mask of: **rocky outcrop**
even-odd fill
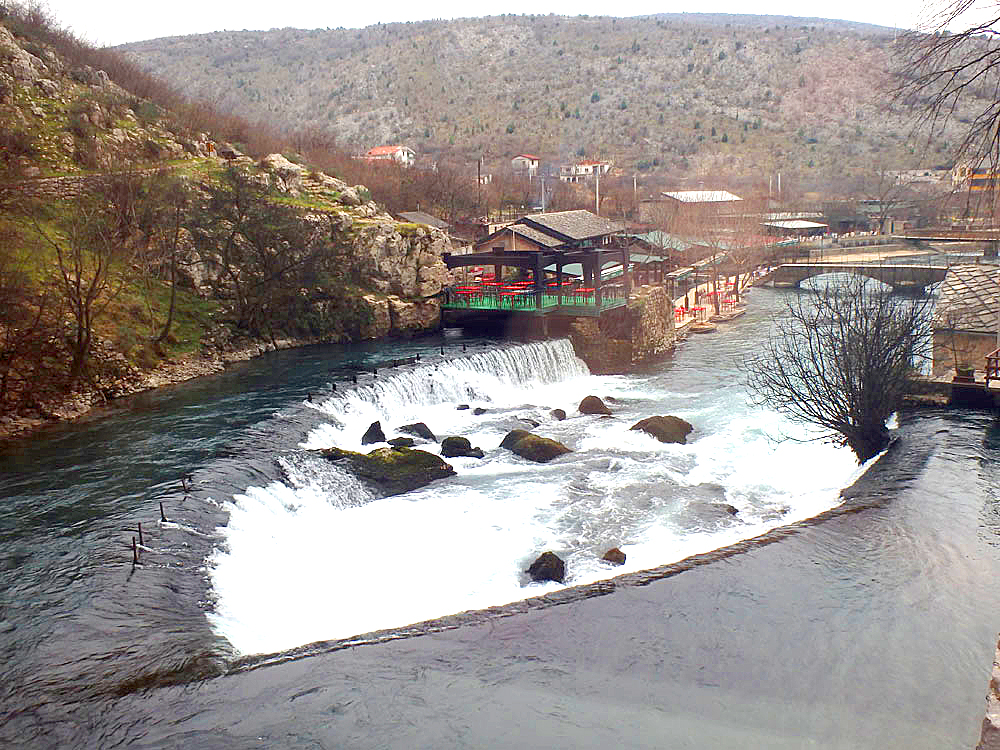
[[[406,336],[410,336],[430,330],[436,327],[440,319],[440,304],[439,300],[415,301],[406,301],[392,294],[388,299],[390,330],[392,334]]]
[[[425,423],[421,422],[401,426],[397,428],[398,432],[415,435],[416,436],[433,442],[437,442],[436,436],[434,434]]]
[[[609,374],[625,372],[638,362],[659,356],[671,350],[677,342],[672,303],[662,287],[642,286],[631,295],[626,307],[605,312],[600,318],[578,318],[570,325],[569,334],[577,355],[585,361],[593,374]]]
[[[546,551],[537,558],[526,571],[533,581],[537,582],[546,581],[555,581],[563,584],[565,580],[566,567],[564,561],[557,555],[550,551]]]
[[[685,444],[687,435],[693,430],[693,426],[684,420],[674,416],[654,416],[639,421],[630,428],[631,430],[642,431],[654,437],[662,443],[676,443]]]
[[[600,397],[589,395],[582,400],[577,410],[583,414],[592,415],[596,414],[603,415],[609,415],[612,413]]]
[[[320,455],[332,461],[341,462],[350,467],[357,475],[376,487],[387,495],[396,495],[422,487],[438,479],[454,475],[454,469],[439,456],[420,450],[405,448],[380,448],[366,454],[343,450],[335,447],[319,451]]]
[[[529,433],[515,442],[510,449],[513,453],[526,459],[540,463],[545,463],[561,455],[572,451],[560,442]]]
[[[273,186],[280,191],[296,195],[300,195],[303,187],[303,176],[305,169],[301,166],[290,161],[281,154],[274,153],[266,156],[260,161],[259,166],[274,176]]]
[[[516,443],[522,439],[532,434],[529,431],[520,429],[514,429],[507,433],[499,445],[500,448],[511,450]]]
[[[605,552],[605,553],[602,557],[603,560],[617,566],[623,565],[626,560],[626,555],[618,547],[614,547]]]
[[[484,453],[480,447],[473,448],[470,442],[467,438],[459,436],[450,436],[443,439],[441,443],[441,455],[447,458],[461,457],[484,458]]]
[[[366,445],[386,441],[386,437],[381,426],[380,421],[376,421],[372,423],[364,434],[361,441],[362,445]]]
[[[980,740],[975,750],[1000,750],[1000,643],[998,643],[994,661],[986,699],[986,713],[982,724]]]

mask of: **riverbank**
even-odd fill
[[[204,351],[181,358],[162,361],[155,369],[147,371],[132,370],[128,376],[115,382],[116,397],[110,400],[97,388],[81,387],[56,399],[37,402],[32,414],[8,415],[0,417],[0,447],[7,441],[28,437],[33,433],[55,425],[80,419],[100,408],[113,408],[119,399],[167,386],[180,384],[197,378],[222,372],[227,366],[247,361],[271,352],[315,345],[322,342],[293,339],[277,339],[273,343],[262,342],[247,344],[224,351]]]

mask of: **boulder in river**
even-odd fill
[[[530,460],[541,463],[547,462],[570,451],[565,445],[557,441],[530,433],[514,443],[510,449],[517,455]]]
[[[456,407],[457,410],[469,410],[470,408],[471,407],[467,404],[461,404]]]
[[[523,438],[532,434],[528,431],[520,429],[513,429],[502,440],[499,447],[511,450],[516,443]]]
[[[557,408],[550,411],[550,415],[558,421],[566,420],[566,412],[562,409]]]
[[[459,436],[450,436],[445,438],[441,442],[441,455],[446,458],[459,457],[463,457],[484,458],[484,453],[480,447],[473,448],[470,442],[467,438]]]
[[[565,582],[565,565],[564,561],[551,551],[546,551],[538,557],[526,571],[533,581],[555,581],[561,583]]]
[[[362,438],[362,445],[366,445],[386,441],[386,437],[382,429],[380,422],[377,420],[371,424],[367,431],[364,434]]]
[[[478,416],[486,413],[489,411],[485,408],[480,407],[476,407],[473,411],[474,415]]]
[[[531,418],[526,417],[518,417],[518,421],[523,422],[527,424],[533,428],[537,427],[541,424],[538,421]]]
[[[397,431],[408,434],[414,435],[433,442],[438,442],[433,432],[429,429],[425,423],[420,422],[418,423],[404,425],[397,428]]]
[[[599,397],[589,395],[582,400],[578,408],[579,412],[583,414],[593,414],[610,415],[611,411]]]
[[[663,443],[676,443],[685,444],[687,435],[693,430],[693,426],[683,419],[673,416],[653,416],[636,422],[630,429],[645,432]]]
[[[414,446],[415,442],[411,437],[398,437],[386,441],[390,446],[398,448],[410,448]]]
[[[618,547],[610,548],[603,556],[601,559],[614,565],[622,565],[625,563],[626,557],[625,553],[621,551]]]
[[[331,461],[344,462],[360,477],[367,480],[388,495],[396,495],[425,486],[435,480],[455,475],[454,469],[439,456],[428,452],[404,447],[396,448],[385,447],[376,449],[367,454],[344,450],[335,447],[319,451],[321,455]]]

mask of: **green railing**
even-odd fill
[[[466,310],[483,310],[541,312],[563,309],[583,308],[594,311],[605,310],[623,306],[627,302],[623,285],[609,285],[600,289],[600,305],[597,304],[597,290],[580,289],[564,292],[561,297],[547,289],[539,295],[532,289],[513,291],[497,291],[485,289],[455,288],[447,289],[443,305],[445,309]]]

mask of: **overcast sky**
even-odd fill
[[[608,15],[611,9],[618,16],[645,15],[662,12],[682,12],[693,9],[691,2],[639,0],[623,0],[612,4],[590,0],[510,0],[477,3],[474,7],[458,0],[445,0],[435,3],[335,2],[331,0],[293,0],[262,2],[255,0],[175,0],[165,3],[142,3],[135,0],[47,0],[48,7],[61,23],[92,43],[112,45],[166,36],[202,33],[221,30],[266,29],[287,27],[308,28],[364,27],[371,24],[469,16],[496,15],[503,13],[525,13],[571,15]],[[745,13],[836,18],[902,28],[915,27],[925,0],[820,0],[806,5],[799,0],[761,0],[753,4],[738,0],[703,0],[695,6],[699,12]]]

